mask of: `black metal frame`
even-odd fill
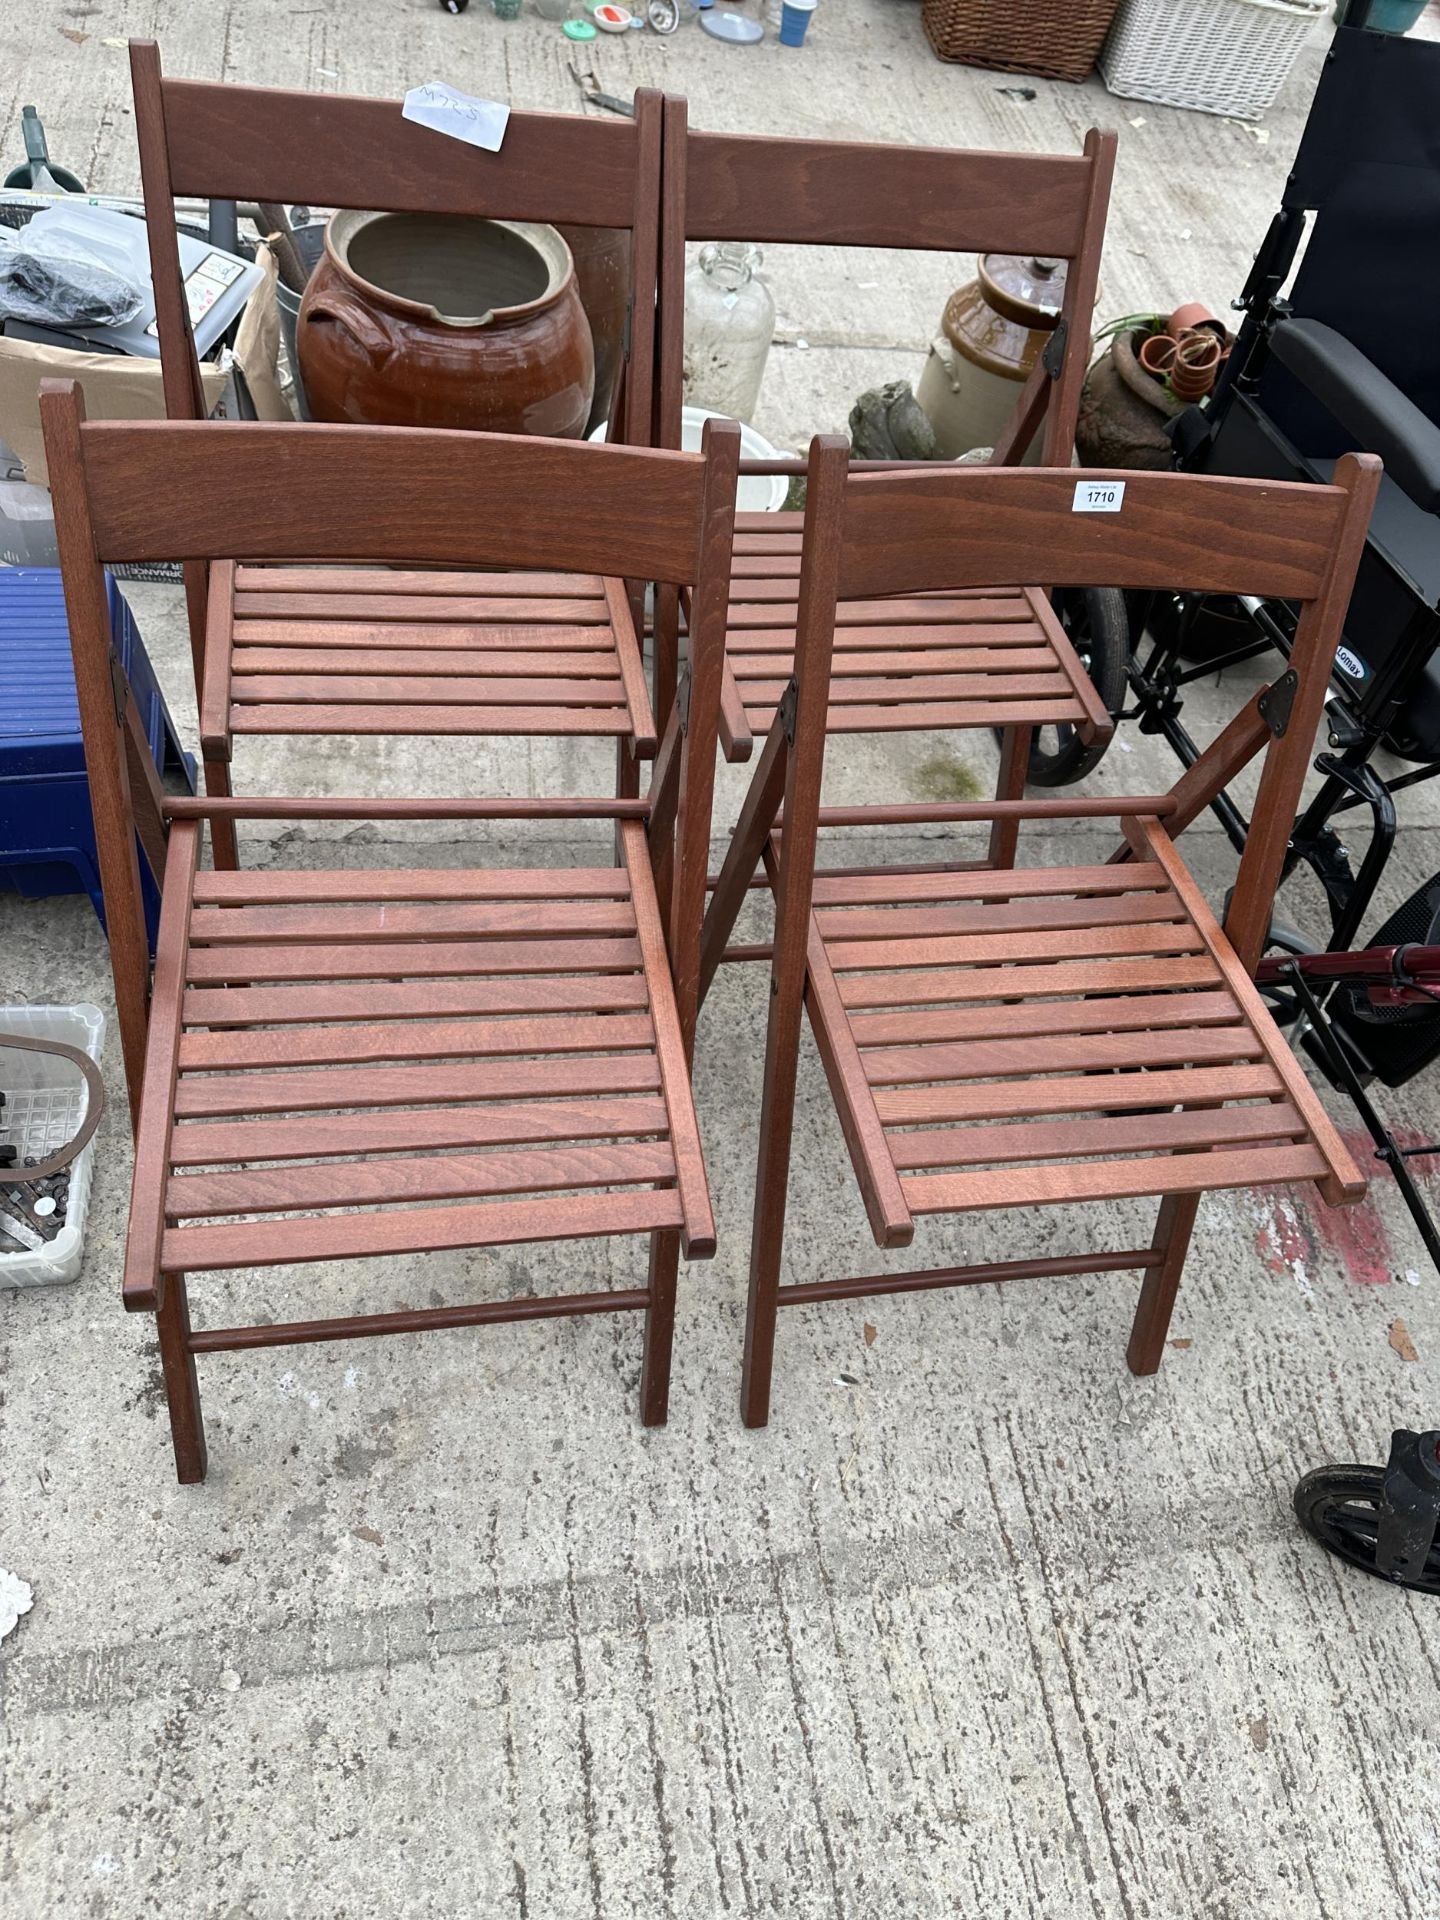
[[[1375,367],[1329,326],[1331,283],[1302,266],[1294,288],[1300,307],[1320,306],[1321,325],[1284,298],[1314,208],[1322,210],[1350,186],[1354,96],[1373,102],[1396,73],[1430,84],[1440,49],[1363,31],[1370,0],[1349,0],[1285,193],[1234,307],[1245,316],[1208,406],[1182,414],[1172,428],[1179,468],[1302,480],[1328,477],[1324,461],[1303,454],[1267,404],[1278,392],[1284,414],[1302,420],[1327,455],[1350,443],[1374,448],[1401,477],[1434,475],[1440,427],[1412,408]],[[1329,746],[1316,763],[1324,782],[1296,821],[1284,875],[1308,865],[1324,888],[1331,920],[1330,950],[1352,947],[1369,910],[1396,838],[1395,794],[1440,775],[1440,730],[1433,705],[1421,727],[1412,724],[1426,676],[1440,649],[1440,595],[1412,578],[1385,546],[1380,514],[1362,565],[1328,706]],[[1180,593],[1172,606],[1132,605],[1131,634],[1159,630],[1131,647],[1127,669],[1132,701],[1120,716],[1167,740],[1185,767],[1200,753],[1181,718],[1186,685],[1273,650],[1288,656],[1295,621],[1284,603],[1239,602],[1252,634],[1200,664],[1186,664],[1187,642],[1206,603]],[[1237,851],[1243,849],[1250,824],[1232,796],[1222,792],[1211,809]],[[1371,839],[1357,867],[1341,834],[1344,816],[1359,807],[1370,813]],[[1420,763],[1393,778],[1382,778],[1372,761],[1382,743]],[[1381,395],[1354,389],[1355,364]],[[1377,154],[1391,137],[1388,127],[1373,130]],[[1303,378],[1318,368],[1323,399]],[[1428,311],[1440,310],[1439,275]],[[1417,510],[1435,511],[1428,493]]]

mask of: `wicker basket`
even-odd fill
[[[1269,108],[1314,23],[1328,8],[1331,0],[1120,0],[1100,60],[1101,73],[1112,94],[1247,119],[1258,118]]]
[[[934,52],[941,60],[1078,82],[1092,70],[1116,8],[1116,0],[923,0],[923,23]]]

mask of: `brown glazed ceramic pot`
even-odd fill
[[[565,438],[581,438],[592,406],[594,351],[569,249],[553,227],[468,217],[344,211],[330,220],[325,251],[304,296],[297,327],[297,348],[312,416],[317,421],[485,430]]]
[[[591,328],[595,363],[594,395],[586,430],[611,417],[615,383],[622,357],[631,275],[631,236],[628,229],[601,228],[561,225],[557,229],[573,254],[580,299]]]

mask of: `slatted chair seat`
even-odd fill
[[[621,824],[627,864],[612,869],[197,872],[198,826],[182,821],[172,829],[165,886],[155,1019],[172,1051],[173,1098],[145,1103],[136,1148],[153,1230],[132,1227],[131,1259],[144,1297],[146,1265],[158,1238],[160,1274],[677,1229],[709,1211],[675,1002],[642,827]],[[643,1290],[601,1296],[609,1307],[646,1305]],[[713,1251],[713,1223],[690,1241],[692,1252]]]
[[[533,735],[616,738],[631,741],[640,757],[653,756],[657,739],[639,645],[622,583],[597,576],[536,573],[491,574],[243,565],[212,569],[212,616],[202,698],[202,734],[209,749],[224,754],[230,737],[249,735]]]
[[[1362,1191],[1308,1082],[1156,821],[1143,824],[1157,858],[1101,866],[1024,869],[1002,873],[822,871],[815,880],[807,1005],[878,1238],[904,1244],[918,1215],[1169,1194],[1314,1179],[1342,1200]]]
[[[1109,739],[1114,723],[1042,590],[998,587],[848,602],[837,611],[828,724],[830,734],[1072,724],[1090,739]],[[727,672],[735,691],[728,712],[742,711],[749,734],[764,737],[793,671],[803,515],[737,515],[727,642]]]

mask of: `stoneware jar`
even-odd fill
[[[298,353],[312,417],[318,421],[485,430],[565,438],[581,438],[590,412],[594,382],[594,351],[569,248],[552,226],[468,217],[343,211],[330,221],[324,254],[305,293],[297,328]]]
[[[1058,321],[1068,268],[1065,260],[990,254],[979,259],[977,278],[956,290],[947,303],[916,392],[935,429],[939,456],[952,459],[980,445],[994,446],[1008,421],[1020,389]],[[1039,434],[1025,457],[1033,462],[1039,459]]]

